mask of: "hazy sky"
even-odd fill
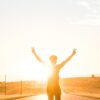
[[[49,61],[48,57],[52,54],[57,54],[58,58],[58,63],[66,58],[72,52],[73,48],[77,48],[77,53],[74,57],[61,71],[61,76],[81,76],[93,74],[100,74],[100,0],[0,0],[0,74],[1,76],[6,74],[9,76],[9,80],[12,76],[15,78],[15,75],[17,80],[18,76],[23,76],[26,78],[25,74],[26,75],[30,73],[31,79],[35,76],[33,75],[38,75],[38,74],[35,67],[40,65],[36,60],[32,54],[31,51],[31,47],[35,47],[37,52],[40,56],[45,62],[49,62]],[[40,69],[39,74],[43,74]]]

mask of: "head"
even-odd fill
[[[56,64],[57,62],[57,56],[55,55],[53,55],[49,57],[50,61],[52,64]]]

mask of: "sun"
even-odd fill
[[[36,81],[40,81],[44,82],[47,81],[47,80],[49,76],[50,71],[49,68],[45,67],[47,66],[42,65],[40,66],[39,66],[35,68],[34,69],[34,75],[33,73],[34,78]]]
[[[26,61],[26,62],[24,62],[24,65],[21,67],[21,69],[20,69],[22,74],[22,80],[35,80],[36,81],[46,82],[49,76],[50,73],[50,66],[43,65],[35,61],[33,61],[31,59]],[[21,70],[22,69],[22,70]]]

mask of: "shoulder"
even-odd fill
[[[58,71],[59,70],[65,65],[61,64],[58,64],[57,67]]]

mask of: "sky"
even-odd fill
[[[0,0],[0,77],[1,75],[0,80],[4,80],[4,75],[7,75],[8,80],[34,79],[44,74],[45,75],[42,71],[43,69],[45,70],[44,66],[43,66],[37,61],[36,60],[31,51],[31,48],[34,47],[36,51],[39,55],[45,62],[49,64],[49,56],[55,53],[58,57],[58,63],[59,63],[69,56],[74,48],[76,48],[77,52],[75,56],[69,61],[61,71],[60,74],[61,77],[86,76],[93,74],[97,74],[96,75],[100,74],[100,19],[100,0]]]

